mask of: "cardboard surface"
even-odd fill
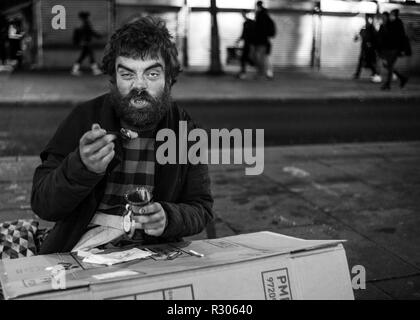
[[[146,247],[158,254],[144,260],[138,260],[108,267],[83,263],[82,259],[72,254],[57,254],[18,259],[0,261],[0,279],[6,299],[183,299],[347,299],[354,299],[347,261],[341,240],[304,240],[268,232],[259,232],[223,238],[182,243],[151,246]],[[58,265],[65,269],[63,279],[53,275],[51,269]],[[173,260],[167,260],[167,255],[175,251],[181,251],[180,255]],[[199,258],[188,251],[193,250],[205,256]]]

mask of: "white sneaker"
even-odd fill
[[[92,74],[96,76],[101,75],[102,73],[102,72],[99,68],[96,63],[91,65]]]
[[[78,63],[74,64],[72,68],[71,73],[74,76],[80,76],[82,74],[80,70],[80,64],[76,64]]]
[[[377,74],[371,77],[371,81],[374,83],[378,83],[382,82],[382,77],[379,75]]]
[[[266,75],[267,78],[269,79],[273,79],[274,77],[273,71],[271,70],[267,70]]]
[[[398,80],[398,78],[396,74],[394,73],[393,72],[392,79],[394,81]]]

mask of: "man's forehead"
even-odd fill
[[[155,66],[157,67],[160,66],[165,69],[165,64],[163,59],[159,56],[155,57],[147,56],[143,58],[139,57],[135,58],[122,56],[118,56],[115,63],[117,67],[126,67],[134,70],[139,69],[146,69],[150,67]]]

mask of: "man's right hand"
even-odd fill
[[[108,165],[111,161],[115,154],[114,148],[114,144],[112,141],[116,139],[116,136],[111,134],[107,135],[106,130],[102,129],[99,124],[93,124],[92,129],[84,134],[81,138],[79,142],[79,149],[81,160],[88,170],[98,174],[104,173]]]

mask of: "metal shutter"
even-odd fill
[[[165,21],[167,27],[170,33],[174,37],[174,41],[177,37],[178,13],[178,9],[174,9],[177,11],[169,11],[165,9],[153,9],[153,10],[143,6],[129,5],[118,5],[116,9],[116,26],[117,28],[133,19],[137,17],[149,15],[158,17]]]
[[[364,14],[353,16],[322,16],[321,25],[321,47],[320,45],[321,68],[328,68],[351,69],[356,67],[360,51],[360,42],[354,42],[354,37],[365,24]]]
[[[288,13],[271,13],[270,15],[276,25],[276,36],[271,39],[272,47],[271,59],[274,66],[288,67],[303,66],[310,66],[311,58],[313,31],[312,15],[298,12],[290,12]]]

